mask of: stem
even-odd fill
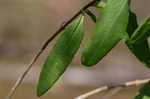
[[[14,94],[16,91],[16,90],[22,82],[24,78],[30,70],[35,62],[36,62],[39,57],[47,47],[50,42],[55,39],[55,37],[63,31],[72,21],[78,17],[81,13],[92,5],[96,2],[97,2],[97,0],[93,0],[86,5],[79,11],[71,18],[61,27],[55,32],[53,36],[48,39],[43,45],[39,52],[38,52],[30,63],[29,66],[28,64],[26,69],[22,74],[17,80],[16,82],[6,97],[6,99],[11,99]]]
[[[88,97],[103,91],[107,90],[109,88],[107,86],[103,86],[103,87],[98,88],[91,91],[82,95],[75,98],[76,99],[84,99]]]
[[[109,90],[113,88],[117,88],[119,90],[109,94],[111,95],[112,94],[113,95],[114,94],[123,88],[133,86],[137,86],[145,84],[149,82],[150,80],[150,79],[143,79],[145,80],[140,80],[130,81],[122,84],[112,85],[110,86],[106,85],[99,88],[93,90],[89,92],[79,96],[74,99],[84,99],[95,94],[99,93],[103,91]]]
[[[33,59],[30,63],[26,69],[20,76],[15,83],[6,97],[6,99],[11,99],[14,94],[16,91],[16,90],[19,86],[25,77],[32,67],[33,65],[36,61],[43,51],[41,50],[40,50]]]

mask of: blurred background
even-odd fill
[[[4,99],[4,98],[19,76],[25,69],[27,64],[28,64],[41,47],[42,45],[52,34],[54,32],[67,20],[79,10],[82,6],[86,4],[90,0],[0,0],[0,99]],[[129,81],[137,79],[142,79],[150,77],[150,70],[145,67],[137,60],[135,56],[131,54],[126,45],[121,41],[101,62],[94,67],[88,68],[85,67],[80,64],[80,55],[82,48],[78,51],[78,53],[68,69],[51,90],[48,91],[45,95],[40,98],[36,97],[36,86],[41,68],[46,57],[50,49],[54,42],[51,43],[47,49],[41,56],[38,60],[21,85],[18,89],[12,99],[73,99],[73,98],[89,91],[96,88],[106,84],[117,84],[122,82]],[[150,13],[150,0],[132,0],[132,8],[137,14],[139,23],[143,22],[144,18],[148,17]],[[134,88],[127,88],[123,90],[110,99],[133,99],[134,96],[139,88],[138,87]],[[86,30],[85,35],[87,35],[93,25],[92,21],[87,18],[86,21]],[[99,99],[105,93],[100,93],[90,97],[87,99]]]

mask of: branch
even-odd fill
[[[82,95],[75,98],[76,99],[84,99],[88,97],[98,93],[109,89],[108,86],[104,86],[99,88],[98,88],[91,91]]]
[[[140,80],[130,81],[122,84],[114,85],[109,85],[111,86],[106,85],[99,88],[93,90],[89,92],[75,98],[76,99],[84,99],[95,94],[99,93],[103,91],[109,90],[113,88],[114,88],[116,89],[117,87],[118,91],[114,91],[114,93],[109,93],[113,95],[114,94],[123,88],[133,86],[137,86],[145,84],[149,82],[150,80],[150,79],[143,79],[145,80]]]
[[[28,64],[26,70],[22,73],[23,74],[19,76],[21,77],[19,77],[14,85],[8,94],[6,98],[7,99],[11,99],[11,98],[14,94],[16,91],[16,90],[19,86],[23,80],[24,78],[30,70],[35,62],[36,62],[39,57],[47,47],[50,42],[55,39],[55,37],[63,31],[71,22],[75,19],[85,10],[95,3],[97,0],[93,0],[86,5],[79,11],[71,18],[61,27],[55,32],[53,36],[48,39],[43,45],[39,52],[38,52],[30,63],[29,66]]]

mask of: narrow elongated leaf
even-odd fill
[[[61,35],[60,36],[58,40],[51,51],[50,52],[48,57],[44,64],[43,68],[41,72],[39,81],[37,89],[37,95],[40,96],[44,94],[47,90],[53,86],[53,85],[59,78],[64,72],[68,66],[71,62],[75,54],[79,48],[80,46],[80,44],[83,38],[83,30],[84,32],[83,25],[83,21],[84,17],[82,15],[81,17],[77,19],[65,29],[64,33]]]
[[[136,29],[136,30],[131,37],[130,42],[131,43],[141,43],[143,41],[147,40],[148,36],[149,38],[150,32],[150,18],[149,18],[143,23],[145,24],[140,25],[138,29]]]
[[[144,87],[141,88],[138,93],[135,97],[135,99],[150,99],[150,82],[146,84],[145,83]]]
[[[141,41],[139,43],[139,40],[137,44],[136,42],[134,43],[128,43],[128,41],[125,43],[127,44],[129,48],[136,57],[147,66],[150,66],[150,52],[147,39],[145,39]],[[133,35],[135,34],[133,34],[136,29],[137,29],[138,25],[136,15],[132,12],[130,11],[129,21],[127,29],[127,31],[130,37]],[[143,30],[138,30],[141,31]],[[141,33],[143,33],[142,31]]]
[[[105,8],[104,8],[102,16],[100,16],[95,25],[91,33],[90,34],[88,39],[85,45],[85,47],[82,54],[81,61],[83,65],[90,66],[97,64],[116,44],[122,39],[124,38],[124,34],[125,34],[128,22],[128,18],[129,14],[128,9],[128,0],[109,0],[107,3]]]
[[[130,38],[132,36],[134,32],[138,27],[137,18],[135,13],[133,13],[130,9],[129,14],[129,19],[127,27],[127,32]]]
[[[129,48],[139,60],[147,66],[150,67],[150,52],[148,44],[148,41],[146,40],[142,42],[137,44],[127,44]]]
[[[147,66],[150,66],[150,53],[148,43],[148,41],[146,40],[142,41],[141,43],[137,44],[128,44],[128,42],[125,43],[127,44],[129,48],[136,57]],[[129,11],[129,20],[127,28],[127,32],[130,38],[132,36],[134,32],[138,27],[137,19],[136,14],[131,11]],[[103,8],[104,8],[106,4],[104,4],[101,2],[103,4],[98,4],[101,5],[105,5],[103,6],[99,6]]]

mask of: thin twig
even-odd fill
[[[103,87],[98,88],[91,91],[87,93],[75,98],[76,99],[84,99],[90,96],[98,93],[109,89],[108,88],[107,86],[103,86]]]
[[[106,92],[106,96],[105,94],[101,99],[109,99],[109,98],[117,93],[125,87],[134,86],[136,86],[147,83],[149,80],[150,79],[146,79],[144,80],[137,80],[128,82],[124,85],[112,88],[107,94]]]
[[[20,76],[15,83],[6,97],[6,99],[11,99],[11,98],[14,94],[16,90],[19,86],[23,80],[24,78],[32,67],[33,65],[36,61],[42,52],[42,51],[43,50],[39,51],[37,55],[35,56],[26,69],[23,73],[23,74],[20,75]]]
[[[93,0],[86,5],[79,11],[71,18],[61,27],[55,32],[53,36],[48,39],[43,45],[39,52],[38,52],[30,63],[27,67],[26,69],[22,74],[17,80],[16,82],[6,97],[6,99],[11,99],[11,98],[14,94],[16,91],[16,90],[19,86],[23,80],[24,78],[30,70],[35,62],[36,62],[39,57],[43,52],[51,41],[55,39],[54,38],[64,30],[71,22],[75,19],[85,10],[96,2],[98,0]]]
[[[150,79],[145,79],[143,80],[139,80],[131,81],[121,84],[113,85],[109,86],[111,85],[106,85],[96,89],[84,94],[77,97],[74,99],[84,99],[95,94],[99,93],[103,91],[110,90],[110,89],[118,87],[119,89],[119,87],[122,88],[133,86],[137,86],[145,84],[149,82],[150,80]]]

